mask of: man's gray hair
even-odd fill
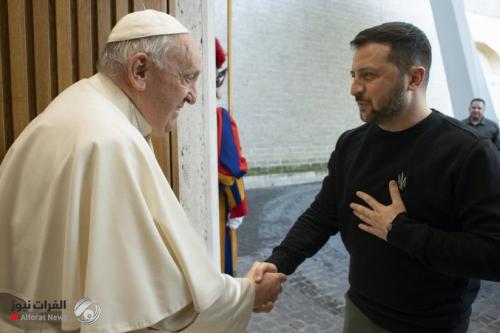
[[[154,36],[116,42],[107,43],[98,61],[97,66],[98,70],[114,76],[124,72],[128,61],[130,57],[139,52],[144,52],[149,56],[153,64],[162,71],[166,67],[168,50],[176,43],[175,39],[176,35],[160,35],[158,36]]]

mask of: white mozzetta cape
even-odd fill
[[[7,293],[25,300],[65,300],[68,308],[63,311],[62,329],[86,332],[125,332],[151,326],[187,307],[191,307],[197,320],[186,332],[244,332],[249,319],[254,299],[254,290],[248,280],[231,278],[221,274],[213,267],[198,236],[194,232],[160,168],[150,147],[144,137],[151,129],[127,97],[112,81],[100,73],[91,78],[79,81],[60,94],[39,117],[30,123],[9,150],[0,168],[0,293]],[[80,324],[73,312],[73,307],[82,297],[90,297],[103,309],[97,321],[90,325]]]

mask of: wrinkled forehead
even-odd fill
[[[175,37],[174,45],[169,49],[168,53],[169,63],[176,66],[194,68],[200,68],[201,64],[201,53],[198,47],[190,34],[180,34]]]

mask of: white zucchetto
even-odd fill
[[[189,30],[183,26],[180,22],[173,17],[163,12],[149,9],[147,10],[139,11],[128,14],[119,20],[110,33],[108,38],[107,43],[120,41],[131,40],[146,37],[161,35],[165,35],[189,33]]]

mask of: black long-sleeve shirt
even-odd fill
[[[471,121],[469,116],[469,118],[463,119],[462,122],[466,124],[472,128],[481,136],[490,139],[496,147],[500,150],[500,146],[499,129],[498,124],[484,117],[482,117],[479,123],[475,124]]]
[[[331,236],[339,232],[350,255],[349,279],[350,287],[348,294],[361,311],[377,324],[394,332],[462,332],[467,323],[471,307],[479,289],[479,279],[500,281],[500,155],[490,141],[482,138],[459,122],[434,110],[432,114],[415,126],[400,132],[384,131],[374,124],[367,124],[345,133],[340,137],[328,165],[329,173],[313,203],[299,218],[284,240],[266,261],[274,263],[282,273],[291,274],[303,260],[315,254]],[[387,242],[359,229],[360,220],[353,215],[349,202],[357,202],[365,205],[354,193],[359,190],[366,192],[385,205],[390,204],[389,181],[398,179],[407,212],[398,216],[395,220]]]

